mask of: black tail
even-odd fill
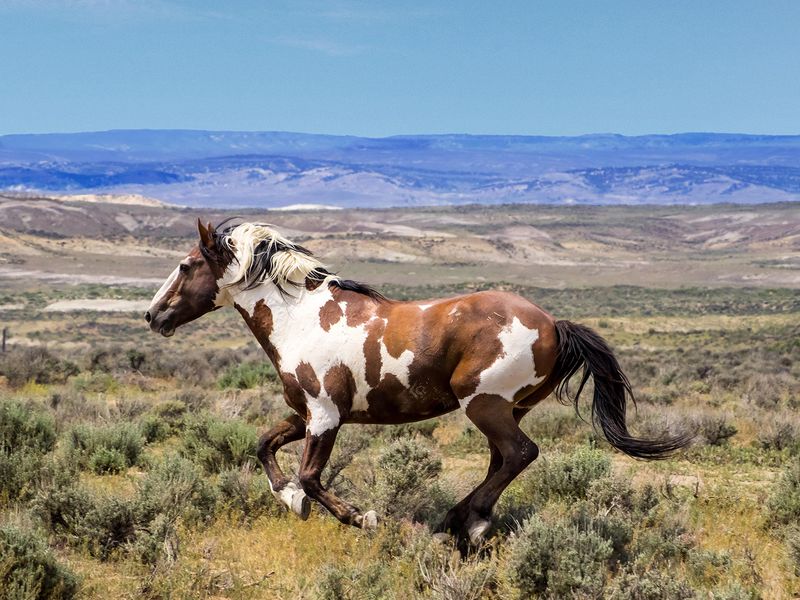
[[[574,402],[577,411],[579,397],[590,375],[594,382],[594,395],[592,403],[592,419],[595,426],[599,428],[612,446],[633,457],[647,459],[663,459],[688,445],[693,437],[685,434],[653,440],[635,438],[629,432],[626,425],[626,405],[628,396],[635,403],[630,384],[607,342],[590,328],[564,320],[554,322],[558,339],[558,355],[552,376],[560,381],[555,394],[561,401],[565,398]],[[583,366],[580,383],[574,396],[570,394],[568,381]]]

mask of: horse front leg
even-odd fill
[[[275,455],[278,449],[287,444],[302,439],[306,432],[306,423],[298,414],[293,414],[262,435],[259,441],[257,455],[265,470],[273,495],[283,504],[302,519],[306,520],[310,513],[310,502],[305,492],[285,476],[278,463]]]
[[[310,431],[306,431],[306,444],[300,471],[300,482],[303,489],[308,496],[319,502],[341,522],[365,529],[374,529],[377,525],[377,514],[373,511],[369,511],[363,514],[355,507],[344,501],[323,487],[320,480],[321,474],[330,457],[339,428],[338,426],[313,435]]]

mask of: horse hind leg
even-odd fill
[[[306,520],[310,513],[310,502],[305,492],[285,476],[278,463],[276,457],[277,450],[289,443],[303,439],[306,432],[306,423],[299,415],[295,414],[284,420],[262,435],[259,441],[257,455],[265,470],[273,495],[283,504],[302,519]]]
[[[504,490],[539,454],[538,446],[526,436],[519,426],[519,421],[527,411],[514,408],[513,404],[501,396],[486,394],[481,394],[470,401],[466,411],[467,416],[497,449],[502,458],[502,465],[486,479],[472,494],[469,501],[469,511],[460,534],[460,538],[467,538],[474,544],[479,543],[491,525],[491,514],[494,506]]]
[[[453,533],[458,534],[462,530],[470,512],[470,504],[473,497],[482,487],[486,485],[495,473],[500,470],[503,464],[503,458],[501,452],[497,447],[490,439],[488,443],[490,451],[490,460],[486,475],[483,481],[472,491],[466,496],[455,506],[449,510],[443,521],[436,529],[437,533]],[[513,409],[513,417],[517,424],[530,409]]]

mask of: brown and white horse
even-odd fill
[[[339,428],[346,423],[395,424],[427,419],[459,409],[487,436],[492,457],[483,483],[449,511],[439,529],[478,543],[489,527],[492,508],[508,484],[539,455],[538,446],[519,429],[520,419],[535,405],[552,393],[569,396],[565,383],[583,366],[575,403],[589,376],[594,377],[593,420],[612,446],[633,457],[660,459],[689,443],[685,435],[653,441],[634,438],[626,427],[625,415],[630,386],[605,340],[584,326],[554,318],[539,307],[512,293],[490,291],[421,302],[391,301],[367,286],[337,277],[303,247],[292,243],[267,224],[244,223],[217,231],[198,222],[200,242],[176,268],[156,294],[145,317],[152,330],[168,337],[180,326],[220,307],[234,307],[241,315],[279,372],[286,402],[296,413],[261,436],[258,453],[276,498],[304,519],[310,511],[309,497],[318,501],[342,522],[365,528],[376,526],[375,511],[363,513],[321,486],[320,475],[330,456]],[[274,455],[282,445],[304,438],[306,442],[297,487],[281,470]]]

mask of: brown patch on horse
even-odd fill
[[[330,287],[333,298],[336,302],[345,302],[345,314],[348,327],[356,327],[365,323],[375,315],[377,302],[368,296],[348,290],[343,290],[335,286]]]
[[[390,356],[397,359],[407,350],[415,352],[415,340],[419,338],[425,319],[420,317],[417,306],[411,305],[404,305],[398,304],[383,310],[386,315],[387,322],[383,338],[383,342]]]
[[[382,363],[380,347],[385,325],[384,320],[380,319],[376,319],[369,322],[367,326],[367,337],[363,346],[363,351],[365,359],[365,379],[370,388],[375,388],[380,382],[380,378]]]
[[[273,329],[273,319],[272,312],[263,299],[257,302],[251,315],[238,304],[234,305],[236,309],[242,316],[259,343],[277,368],[279,368],[280,355],[272,344],[269,338]]]
[[[352,398],[356,391],[356,386],[354,378],[349,367],[340,363],[328,369],[323,379],[323,384],[325,391],[339,410],[341,419],[348,414],[352,405]]]
[[[320,309],[319,313],[320,325],[324,331],[328,332],[332,326],[336,324],[344,315],[340,305],[337,301],[330,299]]]
[[[300,415],[307,415],[305,393],[297,378],[294,374],[286,372],[280,372],[280,378],[284,387],[284,398],[287,404]]]
[[[296,370],[297,379],[302,389],[314,398],[318,397],[321,388],[320,383],[312,366],[303,360],[298,366]]]
[[[305,288],[309,291],[313,291],[317,289],[322,283],[322,279],[313,279],[309,277],[306,277],[305,282]]]

